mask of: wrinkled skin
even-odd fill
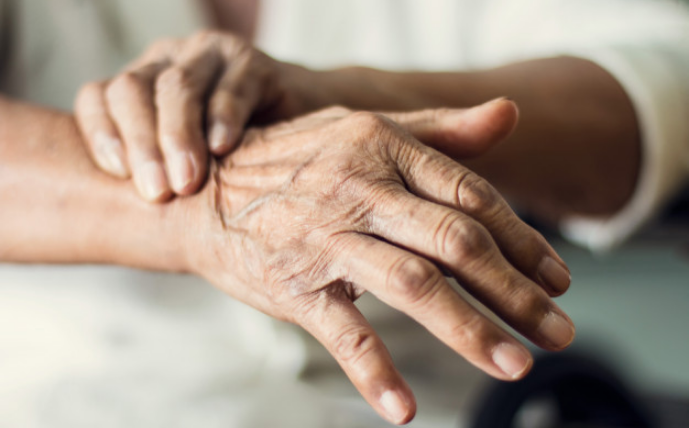
[[[225,155],[235,146],[250,118],[268,121],[292,117],[305,110],[307,91],[293,86],[305,85],[302,68],[274,60],[233,34],[213,31],[203,31],[184,39],[163,39],[152,44],[145,53],[113,79],[88,83],[80,90],[75,103],[75,113],[93,159],[103,171],[120,178],[132,176],[141,197],[153,202],[165,201],[175,194],[188,195],[198,190],[205,183],[208,154]]]
[[[544,349],[560,350],[573,340],[574,330],[570,320],[549,297],[564,292],[569,283],[546,281],[541,274],[544,259],[565,266],[553,250],[538,233],[522,222],[489,184],[470,171],[414,138],[424,133],[420,118],[430,112],[387,117],[371,113],[353,113],[341,108],[332,108],[289,122],[262,129],[250,128],[235,151],[224,159],[211,164],[210,182],[197,199],[204,202],[200,212],[211,213],[196,219],[190,248],[204,249],[193,254],[195,271],[229,294],[274,317],[300,325],[317,338],[335,358],[368,402],[392,423],[405,423],[415,415],[414,397],[396,369],[382,341],[354,305],[356,298],[368,291],[387,304],[413,317],[444,343],[490,375],[507,380],[521,378],[533,363],[527,350],[518,341],[468,304],[449,284],[439,267],[451,272],[467,290],[519,332]],[[460,129],[472,110],[431,112],[434,121],[450,114]]]

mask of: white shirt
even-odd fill
[[[612,218],[570,218],[561,223],[562,232],[570,239],[593,250],[607,250],[620,244],[656,215],[689,180],[689,13],[682,2],[657,0],[381,0],[351,0],[346,2],[311,0],[265,0],[264,26],[272,31],[261,33],[258,44],[279,58],[320,68],[356,64],[391,69],[450,70],[487,68],[526,59],[567,54],[592,60],[612,74],[628,93],[636,110],[643,143],[643,163],[635,194],[626,206]]]
[[[610,219],[574,218],[562,222],[562,232],[572,240],[594,250],[604,250],[618,245],[651,220],[688,181],[689,173],[689,73],[689,14],[681,2],[666,0],[482,0],[262,0],[257,45],[278,58],[320,68],[357,64],[389,69],[446,70],[479,69],[531,58],[567,54],[593,60],[616,77],[630,96],[638,115],[643,143],[643,164],[635,195],[623,209]],[[70,109],[76,89],[85,81],[110,76],[157,38],[164,36],[183,36],[204,25],[199,6],[193,0],[101,0],[26,0],[22,1],[0,0],[0,55],[1,91],[25,100]]]

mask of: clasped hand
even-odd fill
[[[433,110],[383,115],[332,108],[268,127],[243,129],[250,117],[271,109],[276,118],[293,116],[307,95],[298,93],[283,71],[289,69],[231,36],[207,32],[183,42],[166,42],[155,46],[116,80],[86,85],[77,102],[77,117],[95,160],[106,172],[126,178],[131,171],[140,194],[151,201],[163,201],[175,193],[189,195],[203,184],[209,164],[208,181],[199,194],[184,201],[190,211],[185,245],[192,270],[238,299],[274,317],[301,325],[329,350],[367,401],[392,423],[405,423],[415,415],[414,396],[394,366],[385,346],[353,302],[366,291],[415,319],[447,345],[488,374],[504,380],[520,379],[529,369],[533,361],[525,346],[462,299],[441,272],[441,268],[514,329],[544,349],[561,350],[573,340],[573,323],[550,298],[567,290],[570,280],[566,265],[539,234],[520,220],[490,184],[434,148],[452,145],[454,154],[476,155],[512,132],[517,116],[514,104],[501,100],[468,110]],[[208,152],[223,154],[234,148],[225,158],[208,160]]]

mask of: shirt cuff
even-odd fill
[[[689,175],[689,76],[689,51],[682,52],[650,47],[627,47],[601,50],[576,54],[576,56],[593,61],[613,75],[625,89],[636,111],[642,145],[642,163],[634,195],[619,212],[610,217],[603,218],[579,216],[562,219],[559,229],[566,238],[595,252],[609,251],[622,243],[658,214],[685,184]]]

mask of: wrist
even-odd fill
[[[392,73],[383,72],[363,67],[350,67],[327,70],[315,70],[289,63],[279,63],[279,72],[286,90],[291,117],[302,115],[334,105],[339,105],[355,109],[373,109],[377,106],[392,105],[398,105],[400,101],[392,98],[399,98],[394,85],[383,75]]]
[[[218,160],[211,158],[209,168],[209,176],[203,188],[196,194],[192,196],[177,198],[170,203],[170,222],[173,229],[180,231],[179,240],[179,245],[182,250],[179,260],[180,265],[185,272],[195,274],[212,281],[214,280],[218,270],[222,269],[226,259],[231,259],[230,248],[224,228],[224,221],[218,169]]]
[[[468,107],[480,104],[488,100],[483,92],[484,80],[482,75],[477,73],[459,73],[395,72],[356,66],[315,72],[308,81],[312,88],[317,88],[323,100],[319,108],[331,105],[340,105],[357,110],[380,111],[405,111],[444,107]]]
[[[91,229],[90,233],[86,234],[83,247],[89,249],[82,257],[82,262],[90,262],[120,265],[149,270],[185,273],[192,272],[189,256],[189,237],[193,232],[194,225],[189,225],[190,205],[186,198],[178,198],[166,204],[154,204],[142,200],[130,182],[117,182],[108,190],[93,197],[90,207],[79,211],[89,213],[84,222],[88,225],[86,230]],[[104,219],[95,222],[91,219]]]
[[[339,104],[331,82],[326,71],[315,70],[291,63],[282,62],[278,62],[278,72],[281,77],[282,84],[285,89],[289,114],[285,118],[290,118],[306,114],[310,112],[318,110],[330,105]]]

